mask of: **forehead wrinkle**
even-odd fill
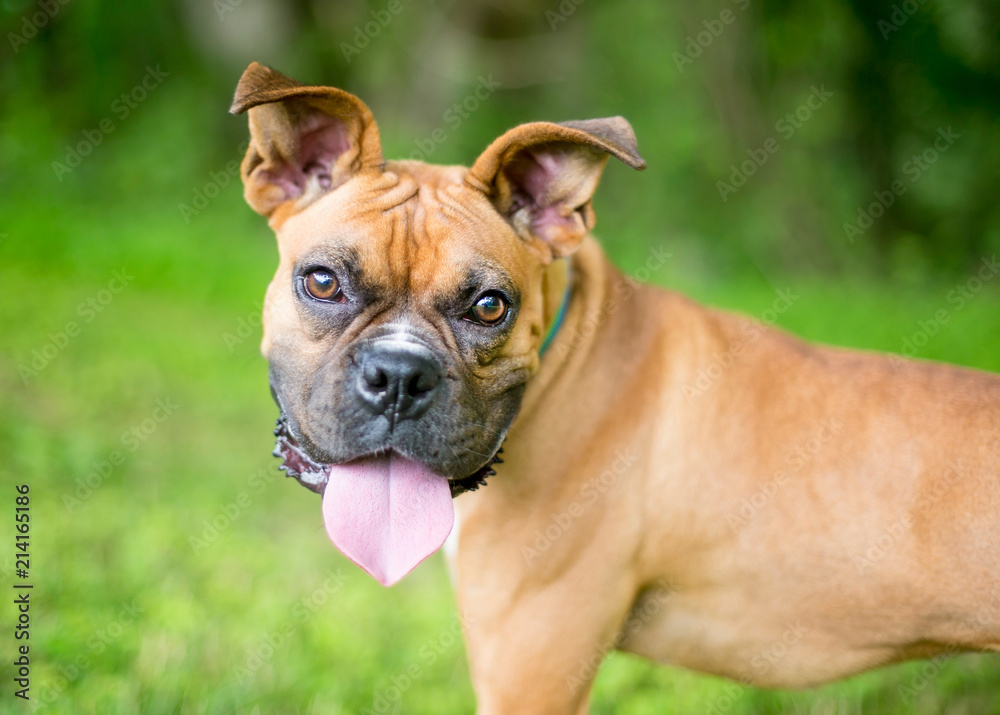
[[[421,200],[414,206],[414,230],[412,236],[412,242],[414,250],[413,260],[409,264],[411,275],[410,282],[412,290],[419,291],[432,287],[434,283],[448,268],[444,253],[448,242],[441,235],[431,237],[431,231],[435,229],[441,233],[449,231],[449,227],[440,225],[440,206],[432,194],[433,190],[421,191]]]
[[[408,203],[420,193],[420,185],[411,176],[404,174],[386,173],[381,176],[385,180],[393,179],[392,183],[387,186],[378,184],[367,187],[364,196],[360,197],[362,201],[370,204],[374,209],[385,213],[393,210]]]
[[[482,221],[482,217],[464,203],[456,198],[453,191],[446,190],[438,192],[438,200],[442,214],[450,215],[463,222],[467,225],[472,225]]]
[[[451,327],[447,316],[437,312],[437,300],[442,283],[446,288],[455,287],[461,279],[453,262],[446,257],[449,241],[430,235],[429,225],[438,224],[434,229],[448,231],[447,220],[442,221],[440,206],[434,187],[422,186],[418,199],[405,207],[407,230],[404,242],[409,251],[401,268],[405,271],[406,303],[413,296],[421,297],[410,308],[452,353],[457,353],[459,349],[458,340]]]
[[[386,253],[389,270],[398,289],[404,292],[408,291],[410,287],[409,267],[413,251],[413,238],[415,218],[411,207],[404,205],[398,206],[390,212],[390,231]]]
[[[421,228],[421,256],[414,265],[419,265],[426,275],[425,285],[439,284],[438,294],[457,293],[469,284],[469,278],[474,272],[485,283],[493,283],[495,287],[509,288],[511,278],[510,267],[494,257],[493,251],[499,244],[489,236],[491,215],[484,216],[481,206],[463,201],[464,195],[455,193],[454,186],[424,186],[421,193],[421,204],[428,209]],[[434,235],[429,235],[428,226]]]
[[[371,186],[361,201],[368,218],[365,222],[369,232],[366,241],[366,253],[374,265],[385,264],[386,289],[405,296],[408,280],[406,270],[410,257],[410,237],[413,231],[412,213],[419,191],[419,185],[408,175],[391,174],[387,173],[382,176],[394,179],[390,186]]]

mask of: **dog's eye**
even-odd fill
[[[480,296],[467,315],[468,320],[485,325],[496,325],[503,321],[508,311],[507,301],[500,293],[491,291]]]
[[[336,277],[331,272],[321,269],[310,271],[304,278],[304,283],[306,291],[310,296],[318,300],[327,301],[335,301],[341,296],[341,292],[339,283]]]

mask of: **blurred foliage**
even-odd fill
[[[260,300],[275,263],[273,240],[264,222],[243,204],[233,167],[246,137],[246,119],[225,113],[236,81],[251,59],[264,62],[304,81],[346,87],[373,107],[389,157],[424,156],[435,163],[468,163],[500,132],[517,123],[622,114],[632,122],[650,169],[640,175],[612,165],[597,196],[598,234],[617,263],[634,271],[654,246],[672,251],[671,264],[651,279],[709,302],[758,314],[773,302],[773,286],[792,286],[802,297],[779,323],[811,339],[896,352],[984,257],[1000,250],[1000,211],[993,196],[1000,173],[999,7],[988,0],[759,2],[748,0],[613,3],[588,0],[429,3],[378,1],[185,0],[118,4],[96,0],[0,0],[0,439],[2,484],[32,484],[39,606],[34,612],[35,688],[54,697],[48,713],[360,713],[415,661],[423,670],[401,699],[403,712],[469,712],[472,696],[443,565],[437,556],[394,589],[381,590],[338,556],[321,535],[316,497],[281,479],[268,455],[274,413],[258,348]],[[908,664],[808,693],[767,693],[615,655],[597,679],[594,713],[727,712],[997,713],[997,659],[968,655],[947,662],[911,700],[899,694],[928,664]],[[1000,295],[989,285],[920,349],[920,355],[1000,371]],[[64,502],[136,425],[148,418],[160,398],[180,405],[77,509]],[[245,492],[251,503],[202,551],[189,542]],[[718,188],[772,140],[779,145],[724,202]],[[246,680],[239,671],[292,618],[293,633]],[[100,295],[117,269],[134,278],[88,321],[87,302]],[[348,578],[303,620],[293,615],[339,568]],[[455,111],[485,79],[502,85],[474,109]],[[941,130],[958,136],[921,169],[912,158],[934,149]],[[132,601],[142,612],[115,637],[104,637]],[[844,233],[860,212],[881,213],[860,236]],[[58,350],[33,377],[21,371],[52,344]],[[905,187],[882,212],[870,207],[896,183]],[[0,585],[12,578],[10,556],[0,558]],[[61,348],[61,334],[74,321],[82,331]],[[3,658],[0,679],[10,684],[11,659]],[[413,656],[426,646],[438,653],[433,660]]]
[[[879,2],[828,0],[806,3],[746,0],[610,3],[576,0],[444,3],[390,2],[227,0],[116,4],[6,0],[0,28],[12,47],[0,69],[5,96],[3,161],[7,180],[23,185],[24,172],[51,184],[50,163],[111,112],[113,103],[142,79],[148,66],[161,67],[170,76],[141,109],[142,120],[122,120],[117,134],[141,134],[143,159],[158,163],[163,184],[226,164],[245,134],[245,121],[226,116],[226,101],[247,61],[259,59],[303,80],[346,87],[369,103],[383,129],[388,156],[428,155],[435,162],[468,163],[500,131],[521,121],[623,114],[633,123],[650,167],[640,181],[611,171],[599,201],[601,225],[626,226],[624,255],[666,236],[696,244],[720,270],[755,263],[760,270],[914,272],[929,270],[961,271],[1000,246],[1000,209],[993,196],[1000,169],[1000,6],[988,0]],[[466,98],[484,76],[501,84],[468,121],[446,122],[448,108]],[[109,146],[57,190],[98,190],[91,178],[117,158]],[[746,177],[746,186],[722,200],[717,182],[730,182],[734,168]],[[896,181],[905,188],[888,209],[867,211]],[[859,224],[859,210],[879,214],[861,235],[846,235],[844,224]],[[815,112],[802,108],[815,87],[831,94]],[[755,167],[751,158],[772,137],[780,149]],[[958,138],[935,158],[937,132],[950,129]],[[435,128],[445,129],[444,143],[429,141]],[[798,110],[806,122],[780,123]]]

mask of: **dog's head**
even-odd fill
[[[356,97],[336,88],[305,86],[255,62],[240,79],[231,112],[249,112],[251,143],[241,167],[246,199],[253,209],[266,216],[277,233],[280,263],[265,300],[263,352],[270,363],[272,389],[296,440],[314,462],[338,464],[391,451],[423,464],[436,474],[455,480],[473,474],[491,460],[516,414],[525,385],[538,366],[543,333],[543,271],[554,258],[567,256],[578,246],[594,222],[591,199],[609,155],[642,169],[632,129],[622,117],[560,124],[540,122],[517,127],[497,139],[469,169],[383,160],[377,127],[368,108]]]
[[[278,237],[280,263],[265,300],[262,352],[269,361],[272,390],[283,414],[277,433],[286,470],[323,496],[327,531],[340,548],[384,583],[391,583],[438,546],[451,527],[453,486],[478,483],[493,462],[519,407],[526,384],[538,367],[540,347],[551,312],[552,261],[572,254],[595,222],[590,200],[610,154],[639,169],[643,167],[630,125],[622,118],[522,125],[498,138],[469,169],[383,160],[378,131],[369,109],[357,98],[336,88],[305,86],[255,62],[243,73],[231,111],[249,113],[251,141],[241,168],[247,202],[269,220]]]

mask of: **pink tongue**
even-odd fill
[[[326,531],[336,547],[385,586],[393,585],[442,545],[453,527],[454,513],[450,486],[446,479],[431,472],[421,464],[393,454],[387,457],[368,458],[342,465],[332,465],[323,496],[322,509]]]

